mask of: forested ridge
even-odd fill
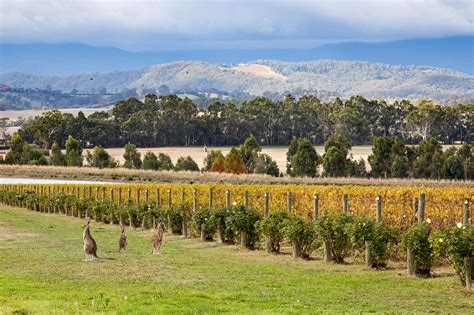
[[[141,101],[133,97],[116,102],[111,112],[98,111],[87,117],[81,113],[76,116],[55,110],[47,112],[24,125],[20,131],[22,138],[29,143],[34,143],[43,148],[50,148],[55,141],[63,148],[69,135],[80,140],[84,148],[99,145],[106,147],[121,147],[130,142],[142,147],[207,145],[212,146],[232,146],[241,144],[250,134],[254,135],[260,145],[289,145],[293,138],[305,138],[315,145],[323,144],[332,135],[341,135],[353,145],[372,144],[374,137],[382,136],[398,137],[406,143],[415,144],[422,140],[431,137],[442,143],[451,144],[458,142],[469,143],[473,141],[474,104],[460,104],[453,106],[441,106],[425,100],[416,106],[406,99],[389,103],[383,100],[369,100],[359,96],[354,96],[346,100],[337,98],[333,101],[323,102],[316,97],[309,95],[298,98],[288,95],[284,99],[276,101],[263,97],[258,97],[238,103],[227,101],[217,101],[209,105],[207,109],[198,108],[192,100],[171,94],[158,96],[149,94]]]

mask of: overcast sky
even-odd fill
[[[255,0],[215,1],[207,0],[74,0],[0,0],[0,42],[26,43],[31,42],[77,42],[100,46],[111,46],[131,50],[157,50],[201,48],[270,48],[312,47],[325,43],[348,41],[380,41],[384,40],[449,36],[456,35],[473,35],[474,2],[470,0],[314,0],[310,1],[290,0],[275,0],[271,1]]]

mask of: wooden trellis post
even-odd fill
[[[291,192],[287,192],[287,210],[290,214],[291,213],[292,207],[292,196]]]
[[[220,218],[217,222],[217,243],[222,244],[224,243],[224,229],[221,222]],[[209,193],[209,207],[212,207],[213,189],[211,188],[210,188]]]
[[[160,190],[158,189],[156,189],[156,205],[158,208],[161,207],[161,201]]]
[[[382,200],[381,196],[377,196],[376,199],[376,222],[379,223],[382,221]]]
[[[464,200],[463,215],[463,225],[467,227],[469,225],[470,213],[469,205],[469,201],[467,198]]]
[[[228,189],[225,194],[226,196],[226,208],[230,208],[230,192]]]
[[[122,208],[122,188],[120,187],[119,186],[118,191],[117,206],[119,210],[119,223],[121,227],[123,224],[123,220],[122,211],[121,206]]]
[[[171,215],[172,207],[172,196],[171,191],[172,190],[168,189],[168,224],[168,233],[171,234],[173,233],[172,226],[172,219]]]
[[[137,210],[140,206],[140,195],[141,193],[140,188],[137,188],[136,191],[136,204]]]
[[[425,194],[423,193],[419,195],[418,210],[418,223],[422,223],[425,219]]]
[[[347,194],[344,194],[343,199],[343,212],[347,214],[349,211],[349,198]]]
[[[408,247],[407,250],[407,272],[408,276],[412,277],[416,275],[415,253],[413,248]],[[417,216],[418,220],[418,224],[422,224],[425,219],[425,194],[423,193],[419,195],[418,202],[418,211]]]
[[[318,194],[315,193],[313,199],[313,219],[314,223],[316,223],[318,222],[319,210],[319,199]]]
[[[371,246],[372,242],[370,241],[365,241],[365,263],[367,267],[372,268],[373,266],[373,262],[371,254]],[[375,200],[376,216],[376,224],[381,223],[382,218],[381,197],[377,196]]]
[[[269,194],[270,193],[266,192],[264,194],[264,217],[267,218],[269,214]],[[266,253],[270,254],[272,251],[272,243],[271,236],[269,235],[265,235],[265,247]]]
[[[112,204],[112,211],[110,220],[110,224],[114,224],[115,215],[114,214],[116,206],[115,208],[114,188],[110,188],[110,200]]]
[[[212,208],[213,204],[213,188],[210,188],[209,191],[209,208]]]
[[[182,236],[185,238],[187,238],[187,212],[185,208],[185,193],[184,188],[181,192],[181,200],[182,218]]]
[[[127,193],[127,204],[129,211],[132,204],[131,190],[132,189],[128,188]],[[134,227],[134,223],[132,214],[133,213],[129,212],[129,225],[132,229]]]

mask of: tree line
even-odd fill
[[[444,151],[440,143],[434,138],[423,139],[418,146],[407,145],[398,137],[379,136],[375,137],[371,155],[368,158],[369,170],[364,159],[354,160],[351,153],[352,144],[341,134],[328,139],[325,143],[325,152],[322,156],[318,154],[310,141],[304,138],[295,138],[291,141],[287,153],[286,175],[294,177],[364,177],[387,178],[416,178],[470,180],[474,179],[474,152],[472,144],[463,144],[459,149],[453,146]],[[264,174],[277,177],[285,176],[271,156],[264,154],[256,138],[251,134],[239,147],[232,147],[226,156],[219,150],[210,150],[203,162],[204,166],[200,169],[198,163],[189,156],[178,158],[175,165],[168,154],[162,153],[156,154],[150,151],[145,153],[143,159],[135,144],[129,143],[125,144],[123,167],[133,169],[177,171],[211,172],[241,174]],[[84,153],[80,141],[69,135],[65,145],[65,153],[63,153],[58,143],[54,142],[50,150],[41,149],[25,141],[18,132],[12,137],[12,144],[4,159],[0,158],[0,163],[63,166],[83,166],[85,157],[88,166],[102,168],[117,168],[119,164],[103,147],[98,145]]]
[[[445,144],[462,143],[471,143],[474,138],[473,132],[474,118],[474,104],[459,104],[455,106],[440,106],[424,100],[417,106],[406,100],[389,103],[383,100],[369,100],[359,96],[354,96],[344,101],[338,98],[333,101],[321,102],[316,96],[306,95],[297,99],[290,95],[278,101],[263,97],[258,97],[238,103],[219,100],[211,104],[205,109],[198,108],[192,100],[171,94],[157,96],[149,93],[142,101],[132,97],[116,102],[111,112],[98,111],[87,117],[81,112],[76,116],[54,110],[34,118],[21,128],[20,133],[24,140],[49,150],[54,142],[64,148],[69,134],[80,141],[84,147],[122,147],[128,143],[133,143],[139,147],[178,146],[206,145],[211,146],[234,146],[242,144],[249,134],[253,134],[259,145],[288,145],[296,138],[304,138],[316,145],[324,144],[331,136],[340,135],[353,145],[373,144],[376,137],[397,137],[406,144],[413,144],[431,138]]]

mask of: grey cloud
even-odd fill
[[[248,1],[178,0],[172,1],[128,0],[0,0],[0,40],[12,42],[59,42],[64,41],[126,47],[145,46],[151,48],[186,40],[203,45],[214,45],[220,42],[230,45],[233,41],[238,45],[243,42],[287,43],[293,39],[295,43],[355,40],[381,40],[388,39],[473,34],[473,5],[471,1],[423,0],[342,0]]]

